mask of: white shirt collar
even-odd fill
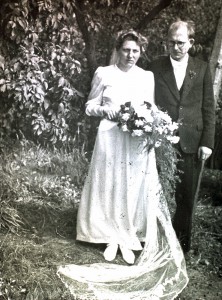
[[[173,59],[172,59],[171,55],[170,58],[173,68],[179,67],[183,67],[185,68],[187,66],[189,57],[188,52],[181,61],[177,61]]]

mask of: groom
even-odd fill
[[[178,168],[182,171],[179,175],[181,180],[178,184],[176,190],[176,201],[177,207],[173,221],[173,225],[184,252],[189,252],[191,244],[191,236],[192,222],[195,206],[195,193],[197,188],[201,165],[201,160],[205,160],[210,157],[214,145],[215,123],[215,106],[211,76],[208,64],[196,58],[190,57],[188,53],[194,42],[194,26],[193,22],[175,21],[170,27],[168,32],[167,43],[170,55],[155,61],[150,64],[149,69],[154,73],[155,81],[155,99],[156,103],[162,110],[167,111],[174,121],[181,121],[178,134],[180,138],[178,149],[181,154],[182,161],[178,163]]]

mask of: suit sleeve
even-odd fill
[[[204,78],[203,87],[203,103],[202,107],[203,125],[203,130],[200,142],[200,146],[205,146],[213,149],[214,147],[215,127],[215,103],[213,89],[212,79],[209,64],[208,65],[205,74]]]

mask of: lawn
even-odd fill
[[[0,300],[45,300],[49,299],[56,300],[73,300],[73,297],[62,283],[56,274],[57,267],[64,264],[74,263],[78,264],[99,262],[103,262],[103,246],[77,242],[75,238],[76,216],[82,186],[88,167],[88,161],[83,149],[75,149],[69,153],[63,150],[43,149],[26,141],[22,141],[1,148],[0,169],[0,195],[1,199],[0,208],[0,258],[1,262],[0,273]],[[195,220],[192,250],[186,258],[190,283],[177,300],[200,300],[204,299],[215,300],[222,299],[221,287],[222,283],[222,204],[214,201],[213,192],[219,190],[222,179],[222,171],[206,169],[204,173]],[[114,263],[124,263],[119,254]]]

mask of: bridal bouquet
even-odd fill
[[[126,102],[123,106],[122,104],[118,119],[118,125],[121,130],[125,132],[129,132],[133,136],[137,136],[142,137],[147,140],[146,146],[148,151],[153,148],[157,148],[163,144],[174,144],[179,142],[179,137],[175,135],[178,128],[178,123],[172,121],[171,117],[166,113],[160,110],[154,105],[153,105],[148,102],[144,102],[144,104],[139,106],[132,106],[130,102]]]

